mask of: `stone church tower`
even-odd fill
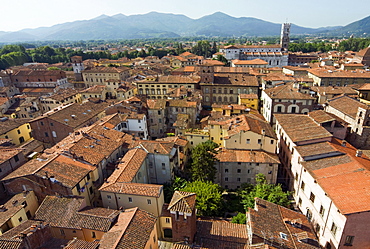
[[[82,56],[73,56],[72,58],[71,56],[71,60],[75,77],[76,81],[83,81],[82,72],[84,70],[84,66],[82,60]]]
[[[281,31],[281,35],[280,44],[282,48],[283,51],[288,51],[289,44],[290,40],[289,36],[290,34],[291,23],[283,23],[282,26]]]

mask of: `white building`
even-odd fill
[[[276,125],[279,141],[279,155],[283,165],[280,179],[284,179],[286,184],[293,193],[294,199],[298,207],[308,218],[315,228],[320,244],[326,248],[345,248],[349,246],[356,248],[370,248],[370,231],[367,227],[370,220],[370,166],[369,159],[349,144],[341,140],[332,138],[331,134],[306,115],[285,115],[275,115],[277,121]]]

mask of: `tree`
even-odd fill
[[[216,174],[216,168],[214,167],[214,163],[216,160],[215,156],[217,152],[214,150],[219,146],[211,140],[198,144],[191,152],[191,158],[192,162],[190,172],[191,170],[191,177],[193,181],[209,181],[213,182]]]
[[[190,192],[196,193],[196,207],[200,216],[218,216],[223,206],[223,201],[222,197],[221,188],[218,184],[215,184],[209,181],[195,181],[187,184],[181,191]]]
[[[237,215],[233,217],[231,222],[233,223],[240,224],[246,224],[246,214],[241,212],[237,212],[239,213]]]
[[[188,182],[184,179],[180,177],[175,177],[173,181],[164,184],[164,193],[165,203],[169,203],[175,191],[181,190],[181,189],[185,188]]]
[[[287,197],[291,194],[288,192],[284,192],[281,187],[281,185],[267,184],[266,178],[262,173],[256,175],[256,180],[257,184],[255,186],[251,185],[245,185],[242,189],[240,193],[242,199],[241,201],[244,206],[244,208],[247,212],[248,207],[253,208],[255,202],[254,198],[257,197],[279,205],[286,207],[290,207],[290,201]]]

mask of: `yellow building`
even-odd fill
[[[210,132],[210,137],[212,141],[227,149],[261,150],[272,153],[275,153],[277,138],[269,123],[264,120],[263,119],[251,114],[243,114],[227,120],[218,121],[214,120],[209,121],[208,127]]]
[[[16,195],[3,205],[0,206],[0,235],[12,228],[17,226],[21,223],[33,217],[39,205],[36,197],[33,191],[27,191]]]
[[[29,123],[30,119],[10,119],[6,117],[2,117],[0,121],[0,138],[7,139],[11,139],[13,144],[19,145],[31,139],[31,128]]]
[[[189,129],[185,131],[184,135],[189,142],[191,147],[194,147],[201,143],[205,142],[209,140],[210,140],[209,131],[207,130],[191,129]]]
[[[228,104],[230,105],[222,104],[212,104],[212,111],[221,113],[222,116],[227,116],[238,115],[246,113],[248,113],[249,109],[248,111],[247,106],[238,104]]]
[[[83,70],[82,73],[84,82],[87,87],[90,87],[94,85],[106,85],[108,88],[108,83],[111,80],[115,82],[118,81],[118,82],[123,81],[129,77],[130,75],[130,69],[127,67],[117,67],[119,68],[111,67],[95,67],[95,68]]]
[[[244,105],[248,108],[255,109],[255,110],[259,110],[258,100],[258,95],[256,94],[240,94],[238,98],[238,104],[240,105]]]

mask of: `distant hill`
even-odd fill
[[[167,14],[155,12],[151,12],[146,14],[126,16],[127,15],[119,14],[112,16],[102,15],[90,20],[83,20],[59,24],[49,27],[42,27],[34,29],[26,29],[16,32],[0,32],[0,42],[11,42],[41,40],[81,40],[104,39],[123,39],[169,37],[167,38],[186,36],[220,36],[224,37],[235,36],[275,36],[280,35],[281,24],[268,22],[257,18],[245,17],[236,18],[223,13],[219,12],[196,19],[192,19],[184,15]],[[292,24],[291,35],[305,34],[326,33],[335,34],[361,32],[370,33],[370,16],[364,19],[350,24],[344,27],[326,27],[314,29],[302,27]]]
[[[357,35],[362,35],[366,34],[369,35],[370,33],[370,16],[369,16],[365,18],[347,25],[334,30],[330,33],[332,33],[340,35],[347,35],[347,36],[352,34]]]

